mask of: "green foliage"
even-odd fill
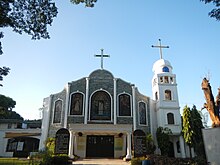
[[[162,155],[166,155],[167,157],[169,150],[169,135],[173,133],[172,132],[169,128],[165,127],[166,128],[160,127],[158,127],[156,133],[157,140],[158,144],[159,149],[160,147],[161,153]]]
[[[0,165],[39,165],[39,163],[36,159],[36,161],[24,159],[14,158],[0,158]]]
[[[14,31],[21,34],[23,32],[27,33],[27,34],[32,36],[32,39],[49,38],[49,35],[47,31],[47,26],[52,24],[53,18],[56,17],[57,13],[57,8],[54,3],[49,0],[7,0],[3,1],[0,1],[0,8],[1,12],[0,21],[0,27],[9,27],[13,28]]]
[[[96,0],[70,0],[72,3],[77,5],[81,3],[85,3],[85,7],[94,7],[94,4],[98,1]]]
[[[202,133],[202,128],[204,128],[202,123],[202,119],[201,116],[196,108],[195,104],[191,110],[190,109],[190,108],[186,106],[184,107],[183,112],[183,131],[182,129],[184,139],[187,144],[188,144],[190,148],[193,147],[194,147],[196,154],[203,159],[205,159],[205,152],[203,140]],[[190,151],[190,157],[191,155],[191,149]]]
[[[12,98],[2,95],[0,95],[0,108],[6,110],[11,110],[15,107],[16,103]]]
[[[201,1],[205,3],[205,4],[209,3],[213,3],[211,4],[215,5],[216,8],[215,8],[209,12],[209,16],[213,18],[214,18],[219,21],[220,19],[220,0],[199,0]]]
[[[51,0],[3,0],[5,1],[0,1],[0,12],[1,10],[0,19],[0,28],[10,27],[16,32],[20,34],[25,33],[32,36],[32,39],[49,38],[49,34],[47,31],[47,26],[52,24],[54,16],[55,17],[56,17],[58,12],[55,3],[51,2]],[[0,54],[3,54],[2,50],[1,41],[0,44]],[[2,32],[0,32],[0,40],[4,36]]]
[[[14,111],[11,110],[15,107],[16,103],[12,98],[2,95],[0,95],[0,119],[16,119],[23,120],[23,119],[19,114]]]
[[[35,155],[31,158],[34,159],[40,159],[41,161],[40,165],[65,165],[69,163],[68,160],[69,162],[69,157],[65,154],[56,154],[56,155],[54,154],[55,142],[55,138],[47,138],[46,143],[45,141],[46,146],[45,150],[41,151],[40,151]]]
[[[155,149],[156,151],[156,146],[154,144],[153,138],[151,134],[147,134],[146,139],[146,154],[154,154]]]
[[[197,155],[198,156],[204,159],[205,159],[205,152],[203,139],[202,134],[202,130],[204,127],[202,122],[202,118],[200,114],[196,108],[196,106],[194,105],[191,111],[191,116],[192,126],[191,126],[193,130],[194,134],[193,135],[193,146]]]
[[[51,164],[56,165],[65,165],[69,164],[68,159],[69,161],[69,157],[66,155],[55,155],[57,156],[52,156],[51,163]]]
[[[190,108],[187,106],[185,106],[183,110],[183,128],[182,130],[184,139],[187,144],[191,148],[193,144],[193,134],[194,134],[192,126],[192,121]]]
[[[10,68],[6,67],[0,67],[0,81],[3,81],[3,76],[7,76],[10,70]],[[0,44],[0,56],[2,53],[1,47],[2,49],[1,44],[0,42]],[[0,86],[3,86],[1,83]],[[1,35],[0,37],[1,39]]]
[[[147,158],[143,157],[138,157],[136,158],[132,158],[131,161],[131,165],[142,165],[142,160],[145,160]]]
[[[55,148],[55,138],[47,138],[46,143],[46,150],[47,150],[52,154],[54,154]]]
[[[51,0],[0,0],[0,28],[10,27],[12,28],[14,32],[16,32],[20,34],[25,33],[32,36],[32,39],[38,39],[43,38],[47,39],[49,38],[49,34],[47,30],[48,25],[51,25],[53,21],[54,17],[56,17],[58,12],[55,3],[51,2]],[[8,74],[10,69],[7,67],[0,67],[0,81],[2,81],[4,76]],[[3,32],[0,31],[0,55],[3,55],[1,39],[4,37]],[[3,85],[1,84],[0,84],[1,87]]]

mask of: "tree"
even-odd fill
[[[0,81],[3,81],[3,76],[7,76],[9,72],[10,68],[6,67],[0,67]],[[0,86],[3,86],[1,83]]]
[[[49,38],[49,34],[47,30],[47,26],[52,24],[53,20],[53,18],[57,16],[57,8],[54,3],[49,0],[0,0],[0,28],[1,28],[11,27],[12,28],[14,32],[16,32],[20,34],[25,33],[32,36],[32,39],[38,39],[42,38],[47,39]],[[6,76],[9,72],[10,69],[7,67],[0,67],[0,82],[1,80],[2,82],[3,78],[2,76]],[[3,32],[0,31],[0,55],[4,54],[3,53],[1,40],[4,36]]]
[[[205,3],[205,4],[209,3],[213,3],[214,4],[216,8],[215,8],[209,12],[209,16],[213,18],[214,18],[219,21],[220,19],[220,6],[219,8],[220,4],[220,0],[199,0],[201,1]]]
[[[2,95],[0,95],[0,109],[2,109],[6,111],[8,111],[6,110],[10,111],[15,107],[16,103],[12,98]]]
[[[94,4],[98,1],[96,0],[70,0],[72,3],[77,5],[81,3],[85,3],[85,7],[94,7]]]
[[[192,126],[192,121],[190,108],[186,105],[183,110],[183,128],[182,130],[184,139],[187,145],[189,146],[190,150],[190,158],[192,158],[191,147],[192,149],[193,143],[193,136],[194,132]]]
[[[158,146],[159,147],[161,151],[161,155],[169,156],[168,155],[170,142],[169,144],[169,135],[173,133],[172,132],[169,128],[165,127],[166,128],[160,127],[158,127],[156,133],[156,135]]]
[[[205,3],[205,4],[210,3],[212,3],[217,7],[215,8],[208,13],[210,17],[214,18],[219,21],[220,19],[220,7],[219,9],[220,4],[220,0],[199,0],[201,1]],[[86,7],[94,7],[94,4],[98,1],[96,0],[70,0],[72,3],[77,5],[83,3],[84,3]]]
[[[205,152],[203,139],[202,134],[202,130],[204,127],[202,122],[202,118],[195,105],[193,105],[193,107],[191,111],[191,119],[192,123],[191,123],[192,125],[191,126],[194,133],[193,134],[193,146],[197,155],[198,156],[199,156],[205,159],[206,155],[205,157]]]
[[[14,111],[11,110],[15,107],[16,103],[12,98],[4,96],[5,95],[0,95],[0,119],[16,119],[23,120],[23,119],[19,114]]]
[[[156,151],[156,146],[154,144],[153,138],[151,134],[147,134],[146,139],[146,152],[147,150],[146,154],[154,154],[155,149]]]
[[[0,20],[0,28],[10,27],[16,32],[20,34],[23,32],[27,33],[27,34],[32,36],[32,39],[38,39],[43,38],[47,39],[49,38],[49,34],[47,31],[47,26],[52,24],[54,16],[55,17],[56,17],[58,12],[55,3],[51,2],[51,0],[0,0],[0,13],[1,11]],[[3,33],[1,31],[1,37],[3,37]]]

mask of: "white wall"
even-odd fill
[[[220,127],[216,127],[218,128],[203,129],[203,131],[202,129],[204,142],[205,146],[205,149],[206,153],[207,161],[211,163],[211,165],[220,165],[220,139],[219,141],[220,135]]]

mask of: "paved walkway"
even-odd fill
[[[126,162],[120,159],[80,159],[78,160],[73,162],[72,164],[79,165],[89,164],[90,165],[130,165],[130,163],[128,162]]]

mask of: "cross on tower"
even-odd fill
[[[95,57],[100,57],[101,59],[101,69],[103,69],[103,58],[106,57],[110,57],[110,55],[105,54],[107,55],[103,54],[103,50],[105,49],[101,49],[101,54],[99,55],[95,55]]]
[[[162,48],[169,48],[169,46],[162,46],[161,43],[161,39],[159,39],[159,45],[154,46],[153,44],[152,47],[155,48],[159,48],[160,50],[160,59],[164,58],[162,56]]]

